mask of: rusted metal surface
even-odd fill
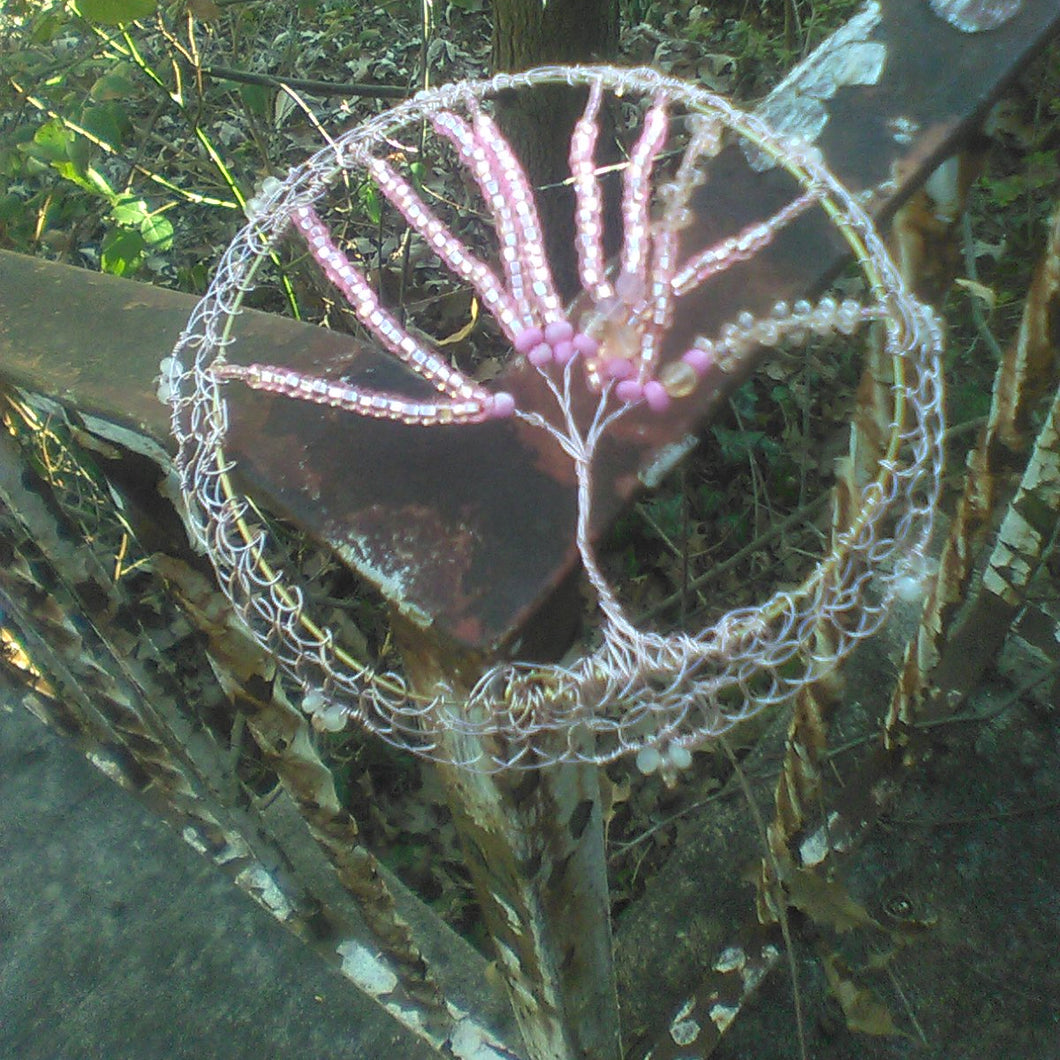
[[[83,412],[96,414],[169,445],[169,410],[155,396],[160,360],[175,344],[197,300],[193,296],[0,250],[0,372],[6,381],[55,398]],[[348,355],[349,339],[345,336],[265,313],[249,311],[242,315],[237,329],[242,341],[275,351],[278,356],[292,357],[299,353],[316,357]]]
[[[490,651],[508,646],[574,567],[574,493],[570,466],[540,433],[509,421],[466,427],[422,429],[356,417],[232,387],[229,450],[254,496],[320,535],[417,624],[464,647]],[[770,116],[793,131],[815,135],[831,169],[854,190],[864,192],[875,216],[889,216],[984,110],[1006,81],[1060,23],[1054,0],[1028,0],[1006,22],[987,32],[966,32],[935,15],[922,0],[893,0],[885,5],[869,3],[852,26],[789,78]],[[0,326],[0,368],[6,377],[161,436],[166,420],[151,393],[155,364],[175,337],[192,302],[182,296],[5,256],[0,261],[4,321]],[[844,248],[823,223],[808,215],[791,225],[751,267],[737,268],[685,300],[666,348],[672,356],[693,336],[723,323],[734,290],[751,311],[820,286],[842,263]],[[258,358],[313,373],[341,367],[345,377],[415,394],[422,384],[396,365],[342,336],[247,312],[239,322],[238,337]],[[601,455],[597,507],[600,524],[608,523],[637,489],[640,475],[701,424],[725,393],[704,391],[663,418],[630,416]],[[765,215],[779,193],[779,174],[754,172],[737,150],[728,150],[716,159],[696,203],[698,223],[688,233],[689,246],[701,246]],[[516,366],[499,383],[527,405],[538,385],[532,373]],[[754,367],[750,363],[726,380],[729,391]]]

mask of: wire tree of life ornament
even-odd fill
[[[606,762],[636,752],[643,767],[680,768],[691,749],[825,674],[860,639],[874,632],[927,548],[941,471],[940,329],[933,315],[908,293],[868,217],[810,146],[787,140],[724,100],[650,69],[548,68],[429,90],[342,135],[282,180],[268,180],[162,373],[191,523],[236,608],[296,684],[317,728],[337,729],[351,722],[412,753],[453,761],[455,746],[472,749],[457,763],[488,771],[570,761]],[[482,421],[506,419],[547,432],[573,464],[577,484],[577,550],[599,606],[598,645],[563,665],[502,661],[483,673],[468,693],[417,694],[403,675],[361,663],[311,614],[303,591],[283,573],[281,552],[234,483],[225,445],[228,416],[226,389],[243,386],[422,428],[475,431]],[[735,609],[705,628],[664,633],[637,628],[598,561],[592,534],[595,459],[602,439],[631,411],[665,418],[682,401],[737,370],[750,354],[820,336],[853,334],[871,323],[881,330],[894,377],[891,431],[882,460],[849,526],[799,586],[778,591],[757,606]],[[512,395],[468,378],[379,294],[352,250],[343,248],[327,215],[329,195],[369,179],[416,240],[491,316],[506,347],[541,374],[550,407],[523,408]],[[233,360],[232,323],[263,262],[286,242],[307,252],[374,341],[432,387],[433,398],[382,392],[277,366]],[[735,305],[727,322],[674,355],[664,344],[683,299],[757,256],[801,216],[821,212],[847,243],[862,276],[860,297],[776,303],[766,314]],[[582,87],[588,98],[568,144],[580,295],[565,305],[547,259],[534,189],[490,112],[501,91],[528,91],[545,82]],[[735,144],[755,167],[773,166],[787,175],[791,195],[769,214],[698,249],[684,246],[695,191],[712,159]],[[603,112],[617,98],[638,124],[620,168],[621,245],[616,255],[606,255],[599,141]],[[458,167],[475,200],[454,210],[418,184],[416,163]]]

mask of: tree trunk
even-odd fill
[[[560,184],[568,176],[567,151],[570,135],[585,102],[585,91],[558,85],[502,97],[498,102],[498,119],[538,192],[538,204],[545,232],[546,247],[557,284],[564,297],[571,298],[578,288],[571,235],[573,231],[573,194]],[[493,34],[492,65],[495,72],[525,70],[539,65],[603,62],[617,53],[619,34],[618,5],[610,0],[493,0]],[[607,150],[611,140],[605,132],[600,141],[601,152]],[[609,202],[615,197],[604,192]]]
[[[611,0],[555,0],[547,5],[538,0],[493,0],[493,45],[492,62],[495,70],[516,71],[551,63],[571,64],[606,60],[616,54],[618,43],[618,5]]]

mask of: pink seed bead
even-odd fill
[[[530,327],[519,332],[515,337],[513,344],[515,350],[521,354],[527,354],[535,347],[542,343],[544,339],[544,334],[541,328],[535,327]]]
[[[553,346],[553,355],[556,363],[560,366],[564,366],[574,357],[576,350],[573,342],[565,340],[557,343]]]
[[[513,414],[515,407],[515,399],[509,392],[499,392],[494,395],[489,405],[489,416],[492,418],[505,418]]]
[[[574,333],[573,327],[568,320],[558,320],[547,324],[544,329],[544,340],[554,347],[558,343],[571,340]]]
[[[644,384],[644,398],[649,407],[653,412],[660,413],[664,412],[670,407],[671,399],[662,384],[656,380],[650,380]]]
[[[591,358],[595,356],[599,350],[599,342],[585,333],[580,332],[575,334],[572,341],[575,349],[584,356]]]
[[[715,364],[715,359],[713,355],[703,350],[693,346],[682,355],[681,360],[692,368],[698,376],[702,376]]]
[[[553,352],[551,345],[541,342],[528,352],[527,358],[531,364],[536,367],[541,368],[552,362]]]
[[[602,372],[606,377],[617,380],[622,380],[627,379],[634,373],[634,367],[631,361],[621,358],[611,358],[603,363],[602,368]]]
[[[644,396],[644,389],[640,383],[635,379],[626,379],[619,382],[615,389],[616,396],[622,401],[629,403],[634,403],[641,400]]]

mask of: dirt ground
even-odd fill
[[[866,1020],[878,1023],[885,1011],[893,1021],[892,1034],[855,1034],[824,978],[823,959],[837,958],[834,939],[815,939],[812,926],[802,925],[796,946],[808,1055],[816,1060],[895,1060],[906,1057],[945,1060],[1055,1060],[1060,1054],[1060,737],[1055,706],[1025,697],[986,722],[962,723],[935,730],[931,755],[906,780],[896,801],[851,862],[845,886],[881,925],[878,931],[858,929],[842,939],[838,956],[843,977],[861,990]],[[773,975],[715,1052],[716,1060],[788,1060],[799,1055],[789,975]],[[1011,688],[996,685],[981,691],[974,706],[986,714],[1011,699]]]

